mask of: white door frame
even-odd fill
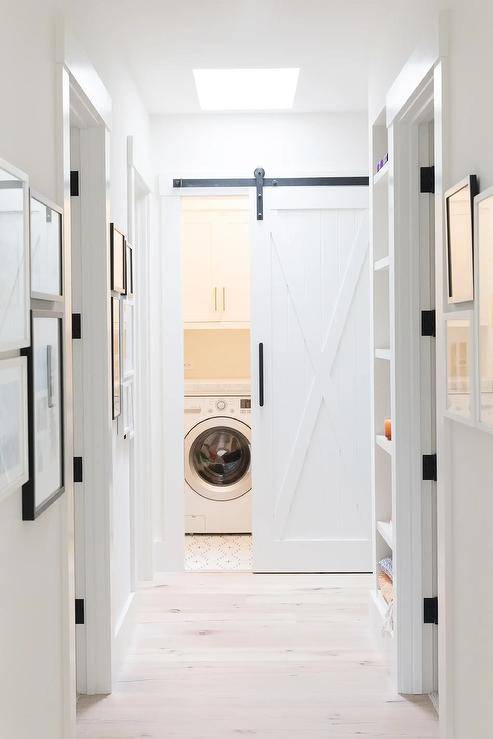
[[[444,116],[446,105],[446,57],[440,55],[446,47],[446,33],[441,40],[436,56],[431,55],[421,59],[419,65],[412,59],[403,69],[393,86],[387,98],[388,124],[392,123],[395,117],[404,111],[409,103],[419,92],[428,76],[433,77],[435,185],[435,290],[436,312],[436,424],[438,475],[437,492],[437,522],[438,534],[437,547],[439,616],[438,639],[438,675],[440,710],[440,738],[447,739],[454,737],[453,683],[454,606],[452,587],[453,559],[453,548],[450,500],[449,493],[450,489],[451,449],[449,429],[445,416],[446,404],[446,340],[444,334],[443,315],[446,302],[446,268],[443,196],[446,171],[445,123]]]
[[[84,520],[78,515],[74,521],[74,504],[73,485],[67,486],[67,521],[63,544],[66,553],[63,570],[64,590],[67,598],[62,680],[65,692],[64,735],[68,739],[75,736],[76,673],[87,693],[105,693],[111,690],[112,664],[111,592],[110,583],[110,508],[112,472],[109,345],[110,325],[108,293],[109,263],[108,234],[109,210],[108,186],[109,176],[109,130],[111,122],[111,100],[98,75],[67,28],[62,23],[57,30],[57,60],[58,126],[60,165],[59,197],[64,203],[64,236],[68,257],[65,265],[67,280],[67,319],[66,386],[72,393],[71,281],[70,148],[71,99],[77,98],[77,109],[88,125],[84,137],[83,153],[88,177],[80,183],[85,210],[83,229],[84,268],[87,274],[85,282],[92,288],[84,303],[83,329],[85,333],[84,356],[87,361],[85,382],[92,368],[91,388],[85,408],[85,457],[84,471],[85,489],[91,493],[84,498]],[[76,627],[84,630],[82,640],[78,634],[77,664],[76,668],[76,630],[74,622],[75,569],[84,569],[85,599],[85,625]],[[72,458],[74,453],[71,442],[68,448],[67,477],[72,482]],[[71,401],[66,413],[66,426],[72,438],[73,418]],[[85,543],[83,551],[75,553],[74,538]]]
[[[185,518],[184,501],[184,381],[183,358],[183,328],[181,278],[181,250],[177,247],[181,242],[180,230],[181,224],[181,201],[183,197],[225,196],[244,195],[248,192],[243,188],[201,188],[185,189],[172,187],[172,175],[159,177],[158,195],[159,199],[160,229],[158,242],[161,248],[162,260],[161,266],[163,307],[162,335],[163,339],[162,356],[164,381],[162,454],[163,458],[163,486],[154,492],[153,517],[156,523],[154,534],[154,562],[157,571],[180,571],[184,569]],[[196,175],[187,172],[187,177]]]
[[[394,421],[396,429],[394,444],[393,488],[395,492],[394,521],[397,543],[395,558],[396,582],[397,685],[399,692],[419,694],[437,689],[433,682],[433,627],[423,623],[423,598],[432,596],[432,563],[425,560],[432,558],[431,543],[427,538],[432,528],[432,499],[436,494],[436,484],[422,481],[422,455],[435,452],[435,441],[428,426],[424,408],[435,402],[431,373],[431,346],[425,347],[433,340],[421,338],[421,309],[431,309],[433,305],[423,303],[424,284],[435,277],[421,262],[421,247],[422,243],[419,186],[419,128],[422,123],[433,119],[434,111],[433,71],[432,70],[403,109],[397,113],[389,129],[389,149],[394,185],[394,196],[390,204],[390,219],[394,226],[391,232],[391,248],[393,252],[395,333],[395,378]],[[430,363],[426,372],[423,365],[427,359]]]
[[[151,355],[150,330],[152,313],[151,308],[151,224],[150,219],[151,187],[139,169],[136,161],[134,136],[127,136],[127,181],[128,237],[134,249],[134,266],[136,322],[135,329],[135,349],[136,373],[134,406],[135,410],[135,438],[130,440],[130,478],[131,532],[132,590],[136,590],[136,581],[141,580],[152,580],[154,572],[152,521],[152,478],[150,467],[152,443],[151,434],[151,425],[153,413],[151,386]]]

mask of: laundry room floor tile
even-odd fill
[[[212,534],[190,534],[185,536],[185,569],[193,571],[252,571],[252,538],[250,534]]]

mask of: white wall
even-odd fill
[[[452,595],[452,612],[447,614],[453,625],[453,642],[450,653],[451,708],[455,731],[449,730],[445,739],[484,739],[492,734],[493,716],[492,688],[493,640],[492,630],[493,618],[493,469],[491,463],[493,455],[493,438],[479,430],[446,420],[450,434],[451,453],[450,488],[446,492],[453,556],[453,561],[447,563],[450,579],[447,585]],[[446,143],[444,189],[471,173],[478,174],[481,190],[493,185],[493,148],[489,143],[493,114],[493,96],[487,92],[493,84],[493,68],[491,62],[491,29],[493,25],[493,5],[490,0],[444,0],[439,4],[449,12],[441,19],[440,30],[448,35],[448,49],[445,65],[447,82],[445,91],[446,103],[444,118]],[[404,42],[398,35],[380,48],[370,74],[370,107],[377,113],[384,103],[384,91],[398,74],[411,48],[421,46],[423,35],[420,30],[436,23],[438,3],[430,2],[426,6],[409,4],[414,16],[402,25]]]
[[[67,530],[66,495],[62,497],[35,522],[21,522],[21,493],[20,489],[0,504],[0,736],[18,739],[65,739],[64,712],[68,709],[63,674],[63,613],[68,603],[63,584],[64,559],[67,555],[63,537]],[[0,30],[0,65],[4,72],[1,79],[0,156],[28,173],[34,189],[56,202],[60,163],[57,136],[57,98],[55,64],[56,19],[59,15],[59,0],[24,0],[19,3],[3,3]],[[111,141],[111,216],[126,230],[127,224],[127,135],[134,135],[139,166],[145,176],[151,178],[148,118],[135,88],[112,49],[113,66],[106,64],[103,54],[98,55],[99,71],[113,99],[113,127]],[[113,467],[112,578],[113,625],[119,622],[130,592],[129,485],[129,463],[128,444],[115,434]],[[92,36],[80,39],[87,49]]]
[[[456,734],[452,739],[483,739],[493,733],[493,703],[490,696],[493,686],[493,469],[493,438],[483,432],[451,423],[452,458],[453,462],[450,502],[452,513],[454,556],[453,600],[454,604],[454,706]],[[493,148],[489,142],[493,120],[493,72],[491,48],[491,30],[493,26],[493,5],[490,0],[451,0],[449,18],[448,146],[447,169],[445,186],[449,187],[469,173],[476,173],[479,177],[481,191],[493,185]]]
[[[383,108],[385,104],[385,98],[388,90],[401,68],[415,49],[436,25],[438,12],[438,0],[383,0],[379,5],[380,18],[378,35],[375,39],[373,54],[368,72],[369,80],[369,117],[372,122]]]
[[[62,633],[62,615],[66,602],[62,587],[62,533],[66,519],[64,498],[59,499],[35,522],[21,522],[21,493],[20,489],[0,504],[0,736],[21,739],[50,739],[63,736]],[[53,200],[57,199],[54,39],[55,2],[28,2],[3,4],[0,28],[0,68],[4,70],[1,77],[0,156],[28,173],[33,188]]]
[[[256,166],[263,166],[267,176],[289,176],[333,174],[364,175],[368,170],[367,149],[367,118],[365,113],[331,114],[213,114],[164,116],[151,119],[153,155],[158,172],[176,177],[196,176],[217,177],[223,176],[252,177]]]

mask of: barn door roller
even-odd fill
[[[255,176],[256,184],[256,198],[257,220],[263,220],[263,193],[265,170],[262,168],[256,168],[254,172]]]
[[[179,178],[173,179],[173,188],[232,188],[251,187],[256,188],[256,202],[257,220],[263,220],[264,210],[264,187],[304,187],[315,186],[324,187],[331,186],[335,187],[348,186],[369,186],[369,178],[365,176],[333,177],[303,177],[265,178],[265,171],[261,166],[254,170],[254,178],[183,179]]]

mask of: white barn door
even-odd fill
[[[264,221],[253,224],[252,287],[252,421],[253,525],[254,571],[297,572],[350,572],[371,571],[370,406],[370,330],[368,244],[368,190],[364,187],[289,187],[266,190],[264,198]],[[263,344],[264,406],[259,405],[259,344]]]

